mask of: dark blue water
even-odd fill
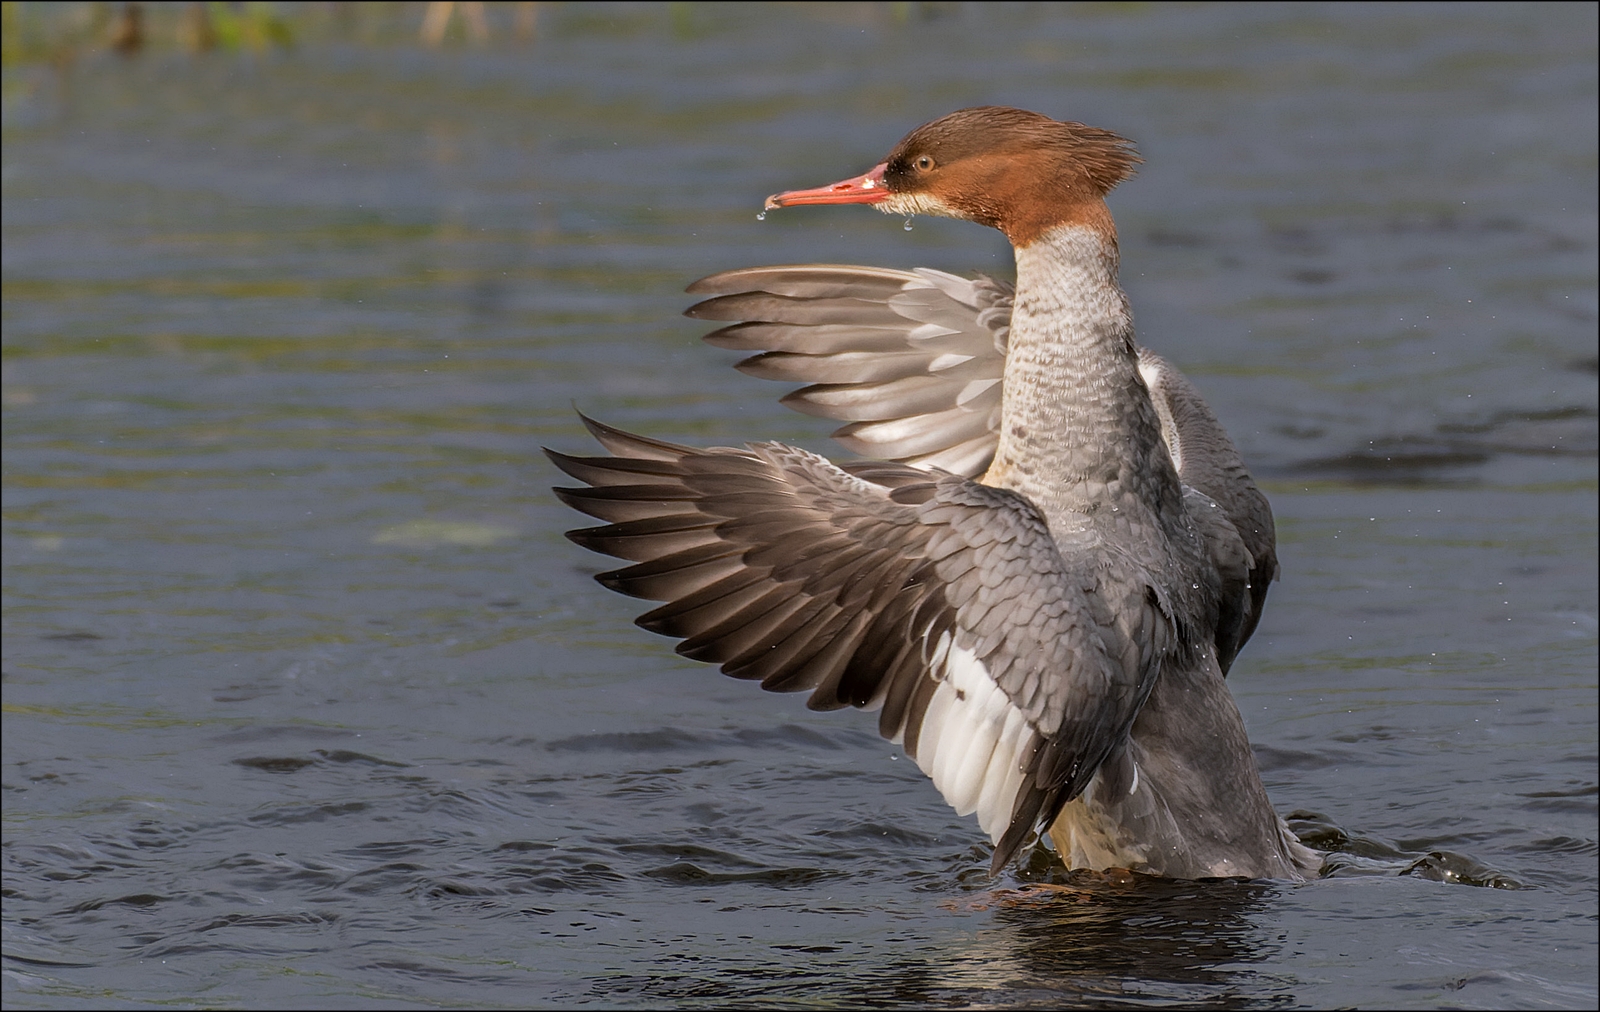
[[[544,5],[535,42],[515,42],[500,7],[489,47],[415,45],[420,4],[306,32],[293,52],[186,54],[156,39],[139,58],[7,65],[4,102],[4,938],[6,1006],[845,1006],[1592,1007],[1597,999],[1596,16],[1593,5],[1105,6],[884,5],[821,8]],[[975,226],[820,207],[754,219],[765,194],[866,169],[910,127],[953,108],[993,101],[1113,128],[1138,140],[1146,166],[1111,198],[1141,339],[1190,373],[1235,436],[1278,511],[1283,578],[1231,679],[1279,810],[1334,856],[1312,884],[1073,881],[1072,892],[1017,892],[1060,877],[1040,865],[987,880],[988,847],[861,713],[816,714],[687,661],[628,623],[638,608],[588,580],[605,562],[570,545],[539,444],[586,449],[572,405],[624,427],[703,445],[780,438],[827,450],[826,428],[777,405],[780,388],[740,376],[680,313],[694,277],[752,263],[831,261],[1008,272],[1004,240]]]

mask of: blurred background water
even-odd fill
[[[143,5],[4,4],[4,949],[6,1006],[882,1006],[1593,1007],[1597,999],[1596,686],[1596,10],[1595,5],[459,4]],[[862,171],[913,126],[957,107],[1007,103],[1110,128],[1137,139],[1147,164],[1111,198],[1141,339],[1189,372],[1234,435],[1277,509],[1284,576],[1231,679],[1279,810],[1330,856],[1327,878],[1309,884],[1092,882],[1043,901],[995,891],[1062,877],[1040,863],[987,880],[987,846],[861,713],[817,714],[683,659],[628,622],[638,609],[587,579],[606,565],[560,537],[580,520],[554,501],[539,444],[586,450],[572,405],[630,429],[702,445],[779,438],[827,451],[826,428],[777,405],[780,389],[738,375],[680,314],[691,279],[752,263],[825,261],[1010,273],[1004,239],[974,225],[821,207],[755,218],[765,194]]]

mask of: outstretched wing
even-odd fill
[[[692,306],[685,314],[695,319],[744,321],[707,334],[706,341],[722,348],[762,352],[738,363],[739,370],[761,378],[813,384],[787,395],[782,402],[798,411],[850,422],[832,434],[842,445],[861,456],[937,468],[976,479],[986,471],[997,447],[1001,388],[1011,308],[1011,288],[984,276],[972,281],[930,269],[903,271],[844,265],[802,265],[735,270],[704,278],[688,287],[691,294],[716,296]]]
[[[607,525],[569,532],[576,543],[633,563],[597,579],[620,593],[667,602],[637,619],[648,630],[683,639],[677,651],[775,691],[809,691],[813,709],[880,708],[880,733],[902,744],[960,815],[974,812],[996,845],[995,870],[1010,860],[1033,830],[1083,789],[1109,752],[1123,742],[1174,641],[1170,616],[1144,575],[1089,562],[1093,533],[1067,535],[1065,557],[1035,507],[1016,493],[892,463],[867,463],[844,470],[816,455],[778,443],[700,450],[635,436],[585,419],[591,431],[614,456],[580,458],[546,450],[557,467],[591,487],[556,489],[563,501]]]
[[[1275,550],[1275,526],[1269,502],[1256,485],[1230,437],[1189,380],[1163,359],[1142,348],[1138,364],[1162,422],[1163,436],[1182,482],[1202,496],[1197,504],[1191,496],[1190,511],[1205,534],[1212,562],[1223,578],[1220,612],[1215,639],[1219,664],[1224,675],[1258,623],[1270,584],[1277,577],[1279,568]]]
[[[742,371],[763,378],[812,384],[782,398],[798,411],[851,422],[833,434],[846,448],[865,456],[942,469],[978,479],[987,469],[997,446],[1003,374],[1013,295],[1012,286],[983,276],[970,280],[933,270],[902,271],[845,265],[791,265],[728,271],[694,282],[689,293],[717,296],[692,306],[686,314],[697,319],[745,321],[713,332],[705,339],[718,346],[762,353],[738,363]],[[1190,508],[1206,537],[1214,565],[1223,578],[1216,648],[1224,673],[1257,624],[1270,583],[1278,573],[1272,512],[1227,434],[1190,382],[1161,357],[1141,348],[1140,369],[1163,423],[1163,434],[1182,482],[1191,488]]]

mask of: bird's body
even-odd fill
[[[960,216],[1002,229],[1017,251],[1017,288],[935,272],[821,265],[736,270],[699,281],[690,291],[714,296],[688,311],[698,318],[741,321],[709,335],[713,344],[761,352],[740,367],[757,375],[813,383],[785,400],[801,410],[849,421],[836,435],[848,448],[880,460],[843,466],[778,443],[695,451],[590,424],[613,457],[552,459],[592,488],[559,490],[568,503],[610,525],[572,533],[576,542],[636,563],[600,578],[615,590],[667,602],[639,619],[644,628],[683,638],[678,650],[779,691],[810,691],[812,708],[879,707],[881,733],[903,745],[959,813],[975,812],[995,843],[998,870],[1040,829],[1070,866],[1184,876],[1305,877],[1318,863],[1271,809],[1223,674],[1254,626],[1276,565],[1270,510],[1214,416],[1172,366],[1138,348],[1118,272],[1116,234],[1102,198],[1138,161],[1125,141],[1105,131],[989,106],[952,114],[912,132],[883,164],[856,180],[772,197],[768,204],[873,203],[886,210]]]

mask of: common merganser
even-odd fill
[[[774,194],[766,206],[861,203],[895,215],[928,214],[972,220],[1002,230],[1015,250],[1017,286],[932,271],[829,265],[764,267],[712,275],[688,289],[709,297],[686,315],[734,323],[707,336],[712,345],[761,352],[738,366],[757,377],[812,383],[783,399],[797,410],[850,422],[834,436],[871,460],[841,464],[777,442],[695,450],[583,420],[612,456],[576,457],[546,450],[558,468],[592,487],[556,489],[563,502],[607,524],[568,533],[575,543],[634,563],[596,578],[611,590],[665,603],[637,619],[642,628],[682,639],[677,651],[775,691],[809,691],[811,709],[878,708],[880,733],[903,747],[960,815],[974,813],[994,843],[993,874],[1044,832],[1068,867],[1182,877],[1306,878],[1321,862],[1272,810],[1224,674],[1255,625],[1277,567],[1272,512],[1220,424],[1182,374],[1136,344],[1127,300],[1118,283],[1118,237],[1104,198],[1140,161],[1129,141],[1111,132],[1008,107],[962,109],[915,129],[869,172],[825,187]]]

